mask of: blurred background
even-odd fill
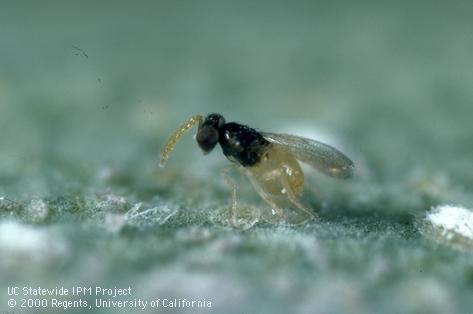
[[[211,311],[228,313],[435,312],[472,312],[473,256],[471,248],[459,248],[424,234],[421,219],[431,206],[447,203],[473,207],[473,147],[471,143],[473,132],[473,4],[468,1],[433,2],[420,0],[399,2],[243,1],[160,1],[70,2],[58,1],[24,2],[0,1],[0,292],[0,309],[6,308],[7,285],[75,285],[132,286],[138,298],[206,298],[213,301]],[[230,194],[218,173],[228,163],[218,149],[204,158],[190,134],[178,144],[165,169],[157,168],[159,151],[167,136],[192,115],[219,112],[229,121],[237,121],[265,131],[294,133],[321,140],[340,148],[356,161],[358,174],[352,181],[341,182],[307,171],[307,182],[321,191],[323,197],[306,196],[306,201],[320,213],[320,221],[299,226],[269,225],[255,218],[248,230],[233,229],[220,213],[229,207]],[[243,183],[239,201],[251,214],[265,204]],[[167,312],[185,312],[190,310],[177,308]]]

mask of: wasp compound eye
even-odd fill
[[[218,132],[215,128],[211,127],[203,126],[205,127],[200,128],[197,134],[196,139],[200,148],[206,153],[208,153],[215,147],[218,142]]]

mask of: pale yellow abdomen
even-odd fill
[[[298,162],[293,155],[285,151],[279,149],[275,146],[271,145],[267,151],[256,165],[247,168],[251,173],[253,178],[259,186],[265,190],[266,192],[276,196],[281,195],[285,195],[288,194],[284,185],[284,180],[287,180],[287,182],[295,196],[302,194],[304,182],[304,175]]]

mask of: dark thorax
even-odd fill
[[[245,167],[252,166],[258,163],[265,152],[270,143],[257,131],[247,126],[232,122],[221,125],[219,132],[219,144],[221,145],[224,155],[230,160],[238,163]]]

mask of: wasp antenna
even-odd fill
[[[161,156],[159,166],[163,168],[170,154],[174,148],[177,143],[184,134],[196,124],[201,125],[203,121],[203,117],[201,115],[197,115],[192,117],[188,120],[175,131],[168,139],[161,151]]]

